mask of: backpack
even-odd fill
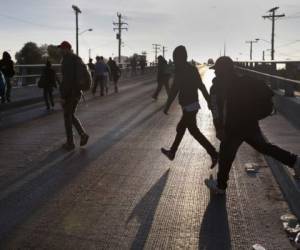
[[[2,72],[0,70],[0,96],[5,96],[6,90],[6,81],[4,76]]]
[[[83,91],[87,91],[90,90],[92,83],[91,76],[89,71],[86,66],[81,59],[81,58],[78,57],[77,64],[77,73],[79,89]]]
[[[242,78],[245,85],[244,85],[246,93],[245,93],[247,101],[249,105],[248,110],[248,116],[256,120],[261,120],[271,115],[274,111],[274,106],[272,98],[274,96],[274,92],[271,89],[264,81],[255,79],[247,76],[242,77]]]

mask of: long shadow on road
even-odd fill
[[[129,217],[127,223],[131,220],[136,217],[141,224],[139,228],[134,241],[132,244],[131,249],[135,250],[136,249],[143,249],[148,237],[149,233],[151,229],[156,210],[158,205],[165,186],[167,182],[170,170],[168,169],[155,184],[151,188],[140,201],[136,206]]]
[[[228,222],[228,216],[226,206],[226,195],[221,196],[219,195],[211,195],[209,203],[204,214],[199,235],[199,250],[231,250],[231,239],[229,227]]]
[[[125,120],[106,133],[103,137],[99,138],[94,144],[88,146],[86,150],[83,150],[78,153],[76,152],[70,157],[64,157],[60,160],[56,160],[54,164],[49,163],[48,165],[40,167],[45,169],[43,171],[39,170],[37,175],[33,177],[3,198],[0,204],[0,241],[6,238],[8,234],[14,227],[22,222],[37,210],[62,188],[78,175],[92,162],[108,150],[116,143],[121,140],[144,123],[151,119],[156,114],[161,111],[163,107],[157,108],[136,121],[135,120],[139,114],[143,114],[143,111],[149,106],[153,104],[152,100],[149,100]]]

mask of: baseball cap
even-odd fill
[[[218,58],[213,66],[209,67],[211,69],[216,69],[216,67],[221,68],[233,68],[234,64],[233,65],[233,61],[230,57],[226,56],[222,56]]]
[[[66,41],[63,41],[60,45],[56,46],[59,48],[66,49],[71,49],[72,47],[70,43]]]

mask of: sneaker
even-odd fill
[[[87,134],[85,134],[81,136],[80,145],[81,146],[83,146],[87,144],[89,137]]]
[[[215,179],[211,178],[209,179],[205,179],[205,184],[210,190],[211,191],[215,194],[219,194],[220,195],[225,194],[226,190],[218,188],[217,183],[217,181]]]
[[[294,169],[295,174],[295,178],[300,179],[300,157],[298,156],[297,155],[297,159],[293,167]]]
[[[170,160],[173,161],[175,157],[175,153],[170,150],[164,149],[166,148],[161,148],[161,152]]]
[[[75,149],[75,144],[73,143],[67,143],[69,142],[65,143],[62,145],[62,148],[68,151],[71,151]]]

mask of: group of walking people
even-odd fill
[[[66,133],[66,141],[62,146],[64,149],[69,151],[74,149],[75,145],[73,133],[73,125],[80,136],[80,146],[85,146],[89,140],[89,136],[80,121],[75,114],[79,102],[83,93],[80,84],[83,77],[82,72],[86,70],[81,58],[73,53],[71,44],[64,40],[58,47],[60,50],[62,55],[61,70],[62,77],[61,81],[52,77],[50,82],[55,82],[55,80],[59,82],[59,88],[61,99],[61,104],[63,108],[65,129]],[[104,58],[97,56],[95,65],[92,63],[92,59],[89,60],[88,67],[91,75],[91,79],[88,75],[89,80],[93,82],[91,90],[94,95],[95,95],[98,85],[100,85],[100,95],[108,94],[108,90],[107,81],[109,80],[113,81],[115,94],[118,92],[118,81],[121,75],[121,71],[115,61],[110,58],[106,64]],[[48,62],[43,74],[49,76],[49,69],[46,67],[50,65]],[[85,70],[81,70],[83,66]],[[54,85],[50,86],[54,88]]]
[[[152,97],[156,100],[161,89],[165,86],[168,98],[163,112],[167,115],[170,107],[177,95],[182,111],[182,116],[177,126],[175,139],[169,149],[161,148],[161,152],[170,160],[174,160],[178,149],[187,129],[209,155],[211,159],[211,169],[218,164],[217,179],[206,179],[204,184],[216,194],[225,194],[229,177],[229,173],[237,152],[242,143],[246,142],[262,154],[268,155],[294,169],[296,176],[300,177],[300,157],[266,141],[259,127],[259,120],[266,116],[261,114],[266,105],[261,102],[256,102],[255,98],[263,94],[271,99],[273,92],[267,87],[260,94],[249,90],[249,86],[258,86],[256,80],[248,77],[237,75],[231,58],[225,56],[218,59],[213,67],[216,76],[213,80],[213,84],[209,94],[196,67],[187,62],[187,52],[185,46],[177,46],[173,52],[174,70],[173,74],[170,66],[162,56],[158,57],[158,73],[157,77],[158,85],[156,90]],[[80,146],[86,145],[90,137],[75,114],[76,109],[82,94],[79,82],[81,78],[78,68],[83,64],[81,58],[74,54],[70,43],[64,40],[59,46],[62,56],[61,70],[62,76],[59,86],[66,133],[66,141],[62,147],[67,150],[73,150],[75,146],[73,131],[73,125],[80,136]],[[115,92],[118,92],[118,82],[121,72],[115,61],[110,58],[106,65],[102,57],[96,57],[96,63],[89,62],[89,67],[94,83],[91,93],[96,94],[97,85],[100,85],[100,95],[107,94],[106,80],[110,79],[114,82]],[[201,132],[197,125],[197,114],[200,108],[198,90],[200,90],[207,103],[208,107],[212,113],[217,138],[221,141],[218,151]],[[50,62],[47,62],[40,81],[43,81],[44,95],[48,109],[54,106],[52,91],[56,86],[57,78]],[[11,68],[12,64],[9,54],[5,53],[0,63],[0,70],[8,80],[14,73]],[[169,89],[169,81],[173,75],[173,84]],[[0,98],[9,101],[9,95]]]
[[[102,56],[97,56],[95,65],[90,57],[88,67],[91,75],[92,85],[91,91],[94,96],[97,90],[98,86],[100,87],[100,97],[108,94],[109,87],[107,82],[112,81],[114,85],[114,92],[119,93],[118,82],[121,75],[121,71],[119,67],[114,60],[110,57],[106,64]],[[48,59],[43,70],[40,78],[38,82],[38,87],[43,88],[43,94],[47,110],[54,109],[53,91],[55,87],[56,89],[58,83],[60,86],[60,81],[55,72],[50,61]]]
[[[93,85],[92,92],[95,96],[98,85],[100,86],[100,96],[104,96],[104,94],[108,95],[108,84],[109,80],[113,82],[114,86],[114,93],[118,93],[119,89],[118,86],[118,82],[121,75],[121,71],[119,67],[115,61],[110,57],[106,64],[102,56],[97,56],[96,59],[96,63],[94,64],[92,59],[90,57],[89,61],[88,66],[92,76],[93,81]]]
[[[213,67],[216,76],[213,80],[213,84],[209,94],[203,82],[197,68],[187,62],[187,52],[185,46],[178,46],[173,53],[173,57],[175,68],[173,83],[170,90],[166,87],[168,98],[163,112],[167,115],[171,104],[177,95],[182,111],[182,116],[176,128],[176,135],[173,143],[169,149],[161,148],[161,152],[170,160],[174,160],[177,151],[181,141],[187,129],[191,134],[208,153],[212,161],[211,168],[215,167],[218,163],[217,179],[211,178],[205,180],[206,186],[212,191],[217,194],[225,194],[229,177],[229,173],[237,152],[241,144],[245,142],[261,153],[270,156],[288,166],[294,169],[295,177],[300,177],[300,157],[266,141],[259,127],[259,120],[266,116],[269,111],[269,105],[268,100],[271,100],[273,94],[271,90],[263,83],[249,77],[241,76],[237,75],[234,69],[234,65],[231,58],[225,56],[218,59]],[[198,96],[198,89],[202,93],[212,114],[217,137],[221,143],[218,151],[201,132],[197,126],[197,120],[196,115],[200,108]],[[255,86],[261,86],[259,93],[254,91]],[[257,98],[263,95],[267,102],[261,99],[257,103]],[[162,84],[158,81],[158,89],[160,89]],[[263,113],[264,109],[268,110]],[[253,88],[252,91],[248,88]],[[163,78],[158,77],[159,80]]]

